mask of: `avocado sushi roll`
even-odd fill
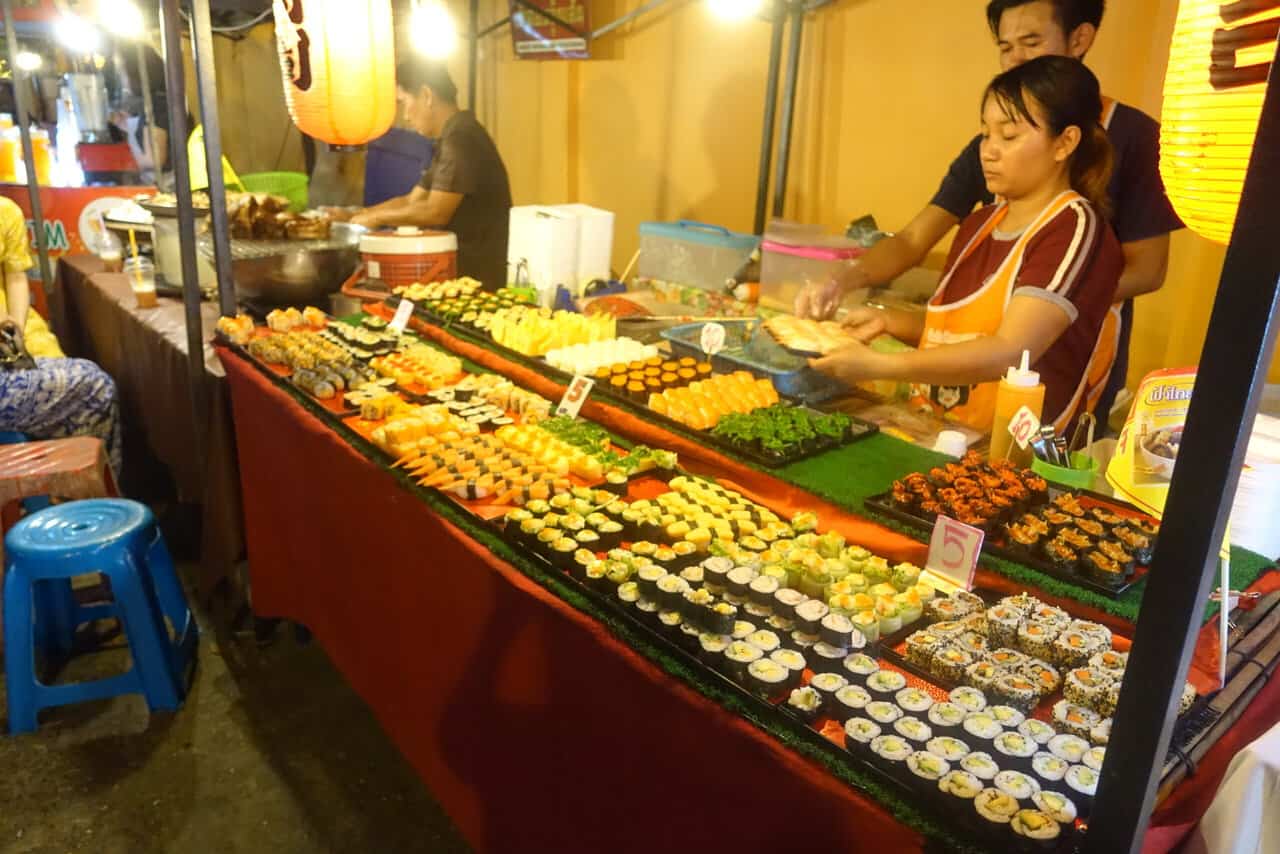
[[[1057,734],[1053,727],[1046,723],[1034,718],[1028,718],[1017,727],[1017,731],[1025,737],[1035,742],[1038,746],[1043,747]]]
[[[766,629],[760,629],[749,634],[743,639],[747,642],[760,649],[765,655],[769,655],[781,647],[781,641],[777,634]]]
[[[997,762],[1002,768],[1026,772],[1030,772],[1032,768],[1032,758],[1039,748],[1035,741],[1015,731],[1006,731],[999,734],[992,742],[993,754]]]
[[[1027,719],[1024,713],[1016,708],[1002,704],[988,706],[986,711],[993,716],[1002,727],[1006,729],[1016,730]]]
[[[950,765],[947,761],[929,752],[922,750],[917,750],[907,757],[907,767],[912,776],[911,786],[916,791],[926,796],[930,795],[937,790],[939,780],[951,770]]]
[[[904,715],[903,711],[893,703],[882,700],[872,700],[863,707],[863,713],[883,727],[891,728],[894,723]]]
[[[947,798],[944,807],[948,813],[966,818],[974,813],[973,800],[983,788],[982,781],[971,773],[958,769],[953,769],[939,779],[937,788]]]
[[[807,634],[820,635],[821,623],[822,619],[827,616],[830,610],[827,604],[817,599],[810,599],[797,606],[795,610],[798,629]]]
[[[1066,795],[1059,791],[1042,790],[1034,794],[1032,800],[1037,809],[1041,810],[1062,825],[1071,826],[1077,818],[1077,812],[1074,802]]]
[[[894,722],[893,727],[897,734],[911,742],[918,749],[923,749],[925,744],[934,736],[928,724],[915,716],[905,715]]]
[[[1081,763],[1090,746],[1086,740],[1078,736],[1068,733],[1060,733],[1048,741],[1048,749],[1050,753],[1072,765]]]
[[[863,686],[846,684],[835,692],[832,701],[828,706],[834,715],[842,719],[846,719],[864,714],[866,709],[873,701],[871,695]],[[831,676],[837,674],[821,674],[818,676]],[[815,681],[819,678],[815,676]]]
[[[1021,802],[1030,802],[1035,792],[1040,790],[1039,784],[1028,775],[1017,770],[1006,769],[1000,771],[995,778],[995,787]]]
[[[966,686],[961,686],[949,691],[949,701],[964,710],[966,714],[978,712],[985,710],[988,704],[985,695],[979,690]]]
[[[1097,746],[1089,749],[1084,755],[1083,760],[1083,764],[1094,771],[1100,773],[1105,760],[1106,752],[1106,747]]]
[[[807,724],[811,724],[818,718],[822,705],[822,698],[817,691],[810,687],[794,688],[789,695],[786,705],[787,710],[794,714]]]
[[[1031,759],[1031,774],[1043,788],[1064,789],[1062,782],[1071,763],[1049,752],[1041,750],[1036,752]]]
[[[786,683],[790,677],[790,672],[784,667],[771,659],[762,657],[748,664],[748,683],[751,690],[763,697],[769,698],[779,696],[785,689]]]
[[[948,701],[935,703],[927,710],[927,718],[935,733],[942,736],[958,737],[963,735],[963,724],[966,713],[961,707]]]
[[[933,698],[922,689],[914,687],[906,687],[895,694],[895,702],[908,713],[916,715],[925,715],[934,704]]]
[[[897,780],[908,783],[909,772],[906,768],[906,761],[911,754],[915,752],[910,743],[906,740],[894,734],[885,734],[875,738],[871,743],[872,761],[885,773]]]
[[[844,725],[846,750],[854,755],[867,756],[871,751],[871,743],[882,734],[883,730],[880,725],[864,717],[854,717],[847,720]]]
[[[810,635],[798,630],[793,630],[790,636],[792,644],[803,651],[807,654],[821,639],[816,635]]]
[[[1092,807],[1098,781],[1098,773],[1083,765],[1073,765],[1068,770],[1064,778],[1064,783],[1070,791],[1070,796],[1076,806],[1079,817],[1087,819]]]
[[[1033,852],[1053,850],[1058,844],[1062,833],[1059,823],[1046,813],[1037,809],[1020,809],[1010,821],[1010,827],[1020,843],[1019,847],[1024,850]]]
[[[845,657],[843,661],[843,673],[849,680],[851,684],[865,685],[868,678],[877,672],[880,668],[875,658],[863,653],[856,653]]]
[[[994,740],[1002,733],[1002,729],[994,717],[986,711],[969,713],[963,723],[964,739],[974,751],[992,752]]]
[[[866,677],[866,686],[871,693],[883,697],[887,697],[895,694],[906,686],[906,678],[902,673],[892,670],[878,670]]]
[[[981,822],[985,835],[1001,840],[1005,838],[1006,827],[1020,808],[1019,802],[1007,794],[996,788],[985,788],[974,799],[974,808]]]
[[[966,755],[960,762],[961,769],[972,774],[986,783],[991,783],[1000,770],[990,754],[982,751],[973,751]]]

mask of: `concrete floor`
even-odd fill
[[[142,698],[133,696],[45,711],[39,733],[16,737],[0,734],[0,852],[18,854],[218,852],[224,854],[343,852],[451,852],[468,850],[442,810],[316,644],[300,645],[289,630],[278,631],[271,645],[259,648],[252,633],[230,634],[205,617],[196,682],[180,713],[149,716]],[[105,651],[73,660],[63,679],[120,672],[128,663],[127,651],[118,635]],[[4,684],[0,678],[0,716],[4,708]]]

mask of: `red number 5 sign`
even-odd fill
[[[583,405],[594,385],[594,380],[577,374],[569,385],[557,408],[557,415],[575,418]]]
[[[936,521],[930,544],[927,568],[947,581],[966,590],[971,590],[978,558],[984,539],[984,531],[939,514]]]

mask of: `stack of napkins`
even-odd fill
[[[1233,545],[1245,548],[1269,558],[1280,558],[1280,525],[1276,522],[1280,507],[1280,418],[1259,414],[1256,419],[1246,454],[1245,462],[1233,503],[1230,521],[1230,536]]]

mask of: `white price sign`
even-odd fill
[[[1008,431],[1012,436],[1019,447],[1025,451],[1028,447],[1030,442],[1040,430],[1041,423],[1039,419],[1027,406],[1023,406],[1015,414],[1008,425]]]
[[[576,418],[594,385],[593,379],[580,375],[575,375],[568,387],[557,408],[557,415]]]
[[[940,514],[935,523],[928,554],[927,569],[950,585],[967,591],[972,589],[978,558],[985,536],[982,530],[962,523]]]
[[[700,343],[702,351],[709,357],[713,357],[725,347],[726,329],[722,324],[712,322],[706,324],[702,327]]]
[[[398,334],[403,333],[413,312],[414,305],[410,300],[402,299],[398,306],[394,315],[388,326],[388,328],[394,331]]]

